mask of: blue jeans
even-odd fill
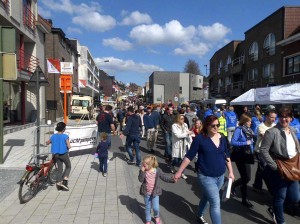
[[[284,202],[293,204],[294,203],[298,203],[300,199],[299,186],[299,181],[291,181],[283,180],[280,176],[278,171],[271,170],[268,166],[265,169],[266,175],[270,176],[270,179],[272,179],[271,186],[272,184],[273,200],[273,210],[275,214],[276,220],[278,224],[282,224],[285,223],[284,214]]]
[[[132,151],[132,145],[136,152],[136,165],[140,165],[141,163],[141,157],[139,147],[140,139],[140,135],[138,134],[136,135],[128,135],[126,139],[126,149],[130,158],[130,161],[134,161],[134,157]]]
[[[148,195],[148,194],[144,196],[145,206],[145,210],[146,222],[151,222],[151,207],[153,208],[154,214],[154,218],[159,217],[159,196],[152,197],[154,196],[150,195]]]
[[[99,168],[100,172],[108,173],[107,172],[107,163],[108,157],[99,157]]]
[[[220,199],[219,192],[224,182],[224,174],[218,177],[212,177],[206,176],[199,172],[198,173],[198,181],[200,185],[202,188],[202,195],[201,199],[199,203],[198,214],[199,217],[203,215],[209,201],[210,207],[210,216],[213,224],[220,224],[222,223],[221,218],[220,203]]]
[[[166,143],[165,154],[166,157],[171,158],[172,158],[172,132],[166,132],[164,135]]]

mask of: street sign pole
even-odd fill
[[[67,95],[66,84],[66,80],[64,80],[65,84],[64,85],[64,121],[66,125],[67,123]]]
[[[40,70],[39,67],[38,67],[35,72],[36,74],[36,95],[37,113],[36,122],[37,140],[36,153],[39,154],[40,152],[40,99],[39,101],[40,96],[39,92],[40,86],[39,77],[40,73],[39,75]]]

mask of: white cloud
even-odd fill
[[[74,12],[74,6],[71,1],[72,0],[41,0],[41,3],[50,10],[55,11],[65,12],[71,14]]]
[[[204,26],[200,25],[198,26],[199,36],[210,42],[215,42],[220,41],[225,38],[225,37],[231,30],[227,27],[222,24],[218,23],[214,23],[213,25],[209,26]]]
[[[122,51],[126,51],[132,49],[133,45],[128,41],[120,39],[121,38],[115,37],[117,38],[104,39],[102,42],[103,45],[106,46],[111,46],[113,49]]]
[[[191,43],[184,43],[182,47],[174,49],[174,54],[179,55],[196,55],[200,57],[203,57],[211,48],[212,47],[208,44],[200,42],[199,43],[195,43],[189,42]]]
[[[82,34],[82,30],[78,29],[80,28],[68,27],[66,32],[69,34]]]
[[[164,70],[160,67],[155,65],[140,63],[135,62],[132,60],[125,60],[117,58],[111,57],[107,57],[103,58],[95,58],[95,61],[99,68],[106,71],[106,72],[115,74],[119,72],[130,72],[145,73],[150,74],[154,71],[162,71]],[[105,60],[109,60],[109,62],[104,62]]]
[[[95,11],[94,12],[90,12],[87,14],[81,14],[76,16],[72,18],[72,22],[77,25],[81,26],[86,29],[98,32],[103,32],[111,29],[115,27],[116,23],[115,19],[112,17],[108,15],[102,15],[99,13]]]
[[[51,12],[49,10],[45,10],[43,7],[39,6],[38,7],[38,12],[43,18],[47,19],[51,18]]]
[[[101,6],[96,2],[92,2],[88,5],[84,3],[77,5],[72,3],[71,0],[42,0],[43,7],[55,12],[62,12],[67,13],[73,15],[72,20],[73,23],[86,29],[97,32],[103,32],[111,29],[116,26],[116,20],[112,16],[108,15],[104,15],[101,10]]]
[[[194,26],[183,27],[177,20],[172,20],[163,27],[158,24],[146,25],[140,25],[133,28],[130,33],[130,37],[136,40],[139,44],[143,45],[166,44],[174,44],[191,39],[195,34],[196,30]]]
[[[124,18],[120,24],[121,25],[131,25],[146,24],[150,24],[152,23],[152,19],[151,18],[148,14],[142,13],[141,13],[138,11],[134,11],[129,15]],[[123,12],[122,10],[121,14],[126,15],[124,10]]]

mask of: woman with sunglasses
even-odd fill
[[[232,160],[235,161],[237,167],[240,175],[239,179],[233,183],[231,190],[233,196],[236,196],[235,189],[238,185],[241,188],[242,200],[243,205],[249,208],[253,207],[252,203],[248,200],[247,193],[247,185],[251,178],[251,164],[254,164],[253,138],[254,134],[251,128],[251,117],[244,113],[240,116],[239,125],[235,130],[231,142],[233,152],[231,156]]]
[[[197,164],[198,170],[197,174],[198,178],[198,182],[202,189],[202,194],[196,217],[198,223],[206,224],[206,222],[203,216],[208,203],[210,206],[210,216],[213,224],[221,224],[220,198],[219,193],[220,188],[223,186],[224,180],[224,176],[227,165],[228,173],[228,177],[234,180],[234,176],[230,158],[229,157],[229,152],[226,137],[221,135],[217,130],[220,126],[217,116],[211,115],[204,120],[203,127],[200,134],[196,136],[178,171],[173,178],[177,181],[181,176],[182,172],[194,158],[197,153],[198,157]]]

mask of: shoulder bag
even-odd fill
[[[278,169],[280,175],[283,179],[291,181],[299,181],[300,179],[300,153],[298,153],[292,158],[284,160],[280,159],[276,159],[276,162]]]

